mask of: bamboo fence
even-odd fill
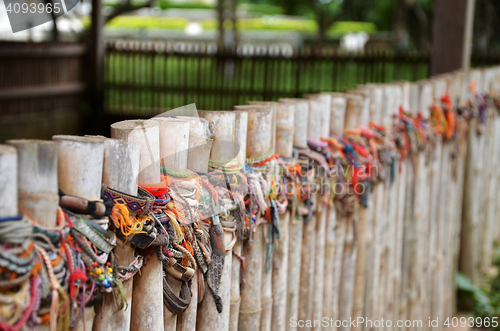
[[[456,315],[455,277],[459,269],[477,285],[491,264],[494,241],[500,239],[500,115],[500,67],[446,74],[416,83],[369,84],[341,93],[308,94],[302,99],[283,98],[276,102],[253,102],[230,111],[202,111],[199,117],[178,116],[119,122],[111,126],[111,138],[91,136],[54,136],[52,141],[12,140],[0,146],[0,318],[0,330],[85,330],[231,331],[336,330],[442,330],[446,320]]]

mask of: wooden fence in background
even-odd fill
[[[195,103],[200,110],[231,109],[234,105],[243,104],[252,100],[276,100],[281,97],[299,97],[306,93],[315,93],[325,91],[342,91],[360,84],[373,83],[383,83],[399,80],[414,81],[428,77],[428,68],[429,56],[424,54],[374,52],[355,54],[342,53],[333,49],[293,49],[265,46],[243,46],[225,51],[217,51],[216,45],[204,44],[177,44],[131,41],[116,41],[108,44],[105,62],[105,79],[106,89],[105,109],[108,114],[143,116],[151,115],[187,104]]]

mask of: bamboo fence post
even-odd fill
[[[486,118],[487,128],[484,134],[486,139],[484,157],[485,170],[483,174],[485,198],[483,201],[482,209],[484,214],[484,222],[482,228],[482,244],[480,257],[482,257],[481,265],[481,269],[484,270],[491,266],[491,261],[494,254],[494,249],[493,245],[495,237],[495,223],[496,221],[494,212],[496,204],[496,200],[497,183],[495,179],[498,166],[498,149],[494,143],[499,141],[497,135],[496,118],[498,117],[495,111],[494,105],[488,100],[487,120]],[[491,69],[485,69],[482,73],[484,78],[483,81],[482,91],[486,92],[490,91],[493,83],[494,73]]]
[[[59,187],[65,194],[77,196],[91,200],[101,199],[101,188],[103,167],[104,147],[102,139],[85,137],[60,135],[56,135],[51,138],[58,144],[58,183]],[[86,327],[92,327],[95,314],[94,307],[87,307],[85,310],[85,327],[80,323],[76,329],[82,330]]]
[[[367,264],[367,238],[371,235],[371,231],[368,230],[368,224],[373,210],[370,198],[369,202],[369,206],[366,207],[359,205],[359,217],[356,232],[357,236],[356,245],[357,254],[356,259],[354,285],[352,304],[352,311],[350,316],[353,320],[357,320],[360,317],[364,317],[365,296],[365,292]],[[370,97],[372,94],[371,87],[363,86],[356,91],[362,92],[364,100],[362,109],[358,110],[358,123],[367,128],[370,121],[370,105],[371,101]],[[354,330],[361,330],[363,325],[359,325],[350,329]]]
[[[359,117],[361,110],[364,106],[364,99],[362,95],[358,94],[353,94],[352,92],[348,94],[345,94],[346,100],[345,120],[344,125],[345,128],[356,129],[359,125]]]
[[[480,261],[479,250],[480,242],[479,229],[481,222],[481,208],[479,199],[477,199],[482,189],[481,181],[476,177],[483,173],[484,167],[483,163],[484,135],[479,133],[480,124],[476,118],[470,121],[468,136],[468,148],[465,175],[464,200],[462,221],[461,244],[460,263],[461,271],[470,278],[474,285],[479,283],[479,275]],[[467,85],[472,81],[479,82],[480,78],[480,71],[473,71],[468,74]]]
[[[278,101],[285,103],[290,103],[294,105],[294,115],[295,119],[294,132],[294,139],[293,146],[301,148],[307,148],[307,143],[309,123],[308,121],[309,115],[309,102],[303,99],[283,98]]]
[[[389,268],[392,272],[392,278],[389,278],[389,284],[392,288],[390,301],[392,305],[390,313],[393,320],[397,320],[399,318],[401,303],[401,279],[402,257],[404,229],[404,212],[405,200],[406,178],[406,162],[397,159],[396,168],[400,170],[396,174],[396,181],[392,184],[396,187],[391,188],[391,192],[395,195],[394,199],[396,211],[393,221],[395,226],[394,231],[394,242],[391,266]],[[405,111],[409,111],[410,107],[410,98],[412,85],[408,82],[402,82],[398,84],[401,89],[401,94],[400,105]]]
[[[210,157],[210,153],[213,142],[213,128],[208,120],[199,117],[177,116],[178,119],[189,121],[190,125],[187,169],[197,172],[206,173],[208,170],[208,165]]]
[[[247,140],[249,142],[248,137],[253,136],[256,140],[251,148],[247,143],[247,154],[251,153],[251,149],[261,149],[259,138],[254,136],[259,135],[266,141],[269,130],[271,133],[271,148],[274,153],[274,149],[276,126],[276,117],[277,103],[259,102],[259,104],[244,106],[235,106],[236,110],[248,112],[248,125],[249,123]],[[267,272],[265,271],[264,266],[266,262],[265,254],[268,243],[267,238],[267,228],[264,228],[263,235],[264,235],[263,248],[262,270],[261,289],[261,310],[260,331],[269,331],[271,328],[273,297],[272,292],[272,269]],[[264,124],[260,123],[259,125],[263,125],[262,131],[257,132],[255,127],[251,125],[264,119],[268,117],[267,112],[270,112],[270,122]],[[262,155],[267,151],[263,151],[260,155]]]
[[[56,143],[50,141],[36,140],[9,140],[6,143],[16,148],[17,152],[18,176],[18,206],[20,211],[27,217],[38,224],[44,227],[53,228],[56,226],[57,210],[59,203],[57,173],[57,159],[58,147]]]
[[[103,178],[102,182],[107,186],[121,192],[135,196],[137,195],[138,185],[139,163],[140,150],[139,146],[115,139],[103,139],[104,147]],[[127,309],[117,312],[113,293],[104,293],[103,298],[96,306],[96,315],[94,321],[93,331],[107,331],[122,330],[126,331],[130,330],[133,284],[133,279],[130,279],[123,283],[123,295],[127,304]],[[117,244],[114,250],[114,253],[120,265],[125,266],[129,265],[135,258],[134,254],[135,250],[129,243],[122,242],[117,237]]]
[[[304,221],[297,219],[295,215],[290,215],[290,219],[288,235],[288,253],[287,274],[286,281],[287,285],[286,294],[287,301],[286,310],[286,319],[287,329],[292,330],[298,329],[293,327],[288,324],[292,319],[298,320],[299,304],[299,291],[300,283],[301,263],[302,241]],[[307,101],[300,99],[280,99],[281,102],[289,106],[289,111],[294,113],[293,145],[303,149],[307,146],[308,116],[308,105]]]
[[[18,183],[17,150],[12,146],[0,144],[0,217],[10,217],[18,215]]]
[[[330,93],[331,97],[332,97],[331,104],[330,127],[330,132],[334,134],[342,134],[344,126],[345,113],[346,107],[346,99],[344,94],[338,93]]]
[[[237,331],[238,329],[239,314],[241,298],[240,294],[241,278],[242,270],[240,256],[241,258],[243,244],[241,240],[238,240],[233,248],[231,279],[230,313],[229,331]],[[246,162],[246,149],[247,139],[248,117],[248,113],[244,111],[235,111],[236,115],[235,130],[236,133],[235,142],[239,147],[239,152],[237,157],[238,163],[244,166]]]
[[[394,256],[396,244],[397,209],[398,207],[398,193],[397,176],[394,182],[391,181],[389,168],[386,173],[385,188],[385,195],[386,205],[385,216],[383,220],[383,230],[380,231],[381,236],[377,238],[382,244],[381,258],[382,262],[380,296],[381,302],[380,306],[384,312],[382,316],[384,319],[393,320],[393,309],[394,281],[393,277],[394,271]],[[392,119],[393,115],[398,113],[399,107],[403,106],[402,93],[402,87],[399,83],[391,86],[393,96],[392,101],[392,108],[388,108],[389,113],[385,116],[388,116],[387,123],[392,123]],[[396,159],[395,162],[395,167],[398,168]]]
[[[414,178],[409,188],[413,188],[412,214],[410,216],[410,228],[407,233],[409,238],[408,246],[410,263],[409,267],[408,300],[408,319],[417,320],[423,320],[423,304],[425,292],[425,286],[428,282],[424,270],[424,260],[428,253],[422,249],[429,240],[427,236],[429,223],[428,218],[429,213],[428,198],[431,191],[428,182],[428,170],[426,166],[426,157],[425,153],[421,151],[414,156],[413,173],[408,174]],[[422,113],[429,112],[429,108],[433,100],[432,95],[432,86],[428,84],[428,87],[422,86],[421,89],[419,108]],[[406,330],[413,330],[416,328],[411,327]]]
[[[266,240],[264,227],[258,225],[264,222],[263,217],[258,214],[255,229],[253,236],[253,241],[243,247],[243,254],[246,266],[245,273],[245,282],[241,289],[241,298],[238,329],[243,331],[252,330],[266,330],[270,328],[271,314],[263,314],[263,310],[272,310],[272,270],[266,273],[263,267],[264,265]],[[272,150],[273,136],[273,112],[271,108],[267,106],[235,106],[236,110],[245,110],[248,114],[248,124],[246,152],[247,158],[254,158],[259,157]]]
[[[207,173],[210,156],[210,152],[213,140],[213,128],[210,127],[210,122],[204,118],[183,116],[178,116],[175,118],[187,121],[189,121],[190,126],[189,133],[189,145],[187,161],[187,169],[200,173]],[[195,272],[192,282],[191,289],[191,303],[188,307],[177,319],[177,324],[179,331],[195,331],[196,329],[198,302],[199,298],[198,283],[198,272]]]
[[[319,134],[320,134],[320,137],[329,137],[330,132],[331,110],[331,105],[332,97],[330,93],[321,93],[319,94],[305,94],[304,97],[306,99],[318,101],[320,104],[321,109],[320,114],[320,122],[321,122]]]
[[[160,157],[161,162],[166,169],[180,173],[184,173],[187,171],[190,128],[190,121],[176,118],[164,117],[155,117],[154,120],[159,123],[159,135]],[[165,307],[163,308],[164,326],[164,331],[174,331],[183,327],[181,326],[177,327],[177,322],[178,318],[182,320],[181,315],[174,314]],[[182,285],[182,281],[175,279],[167,273],[165,277],[174,294],[179,295]],[[188,326],[192,328],[192,324]]]
[[[135,275],[133,281],[133,287],[131,317],[131,323],[130,330],[134,331],[145,330],[164,330],[163,279],[163,271],[162,264],[153,253],[144,257],[144,263],[140,274]],[[159,122],[152,120],[132,120],[115,123],[111,125],[111,137],[116,139],[121,140],[140,146],[139,174],[138,179],[139,183],[147,184],[160,183],[160,159]]]
[[[286,318],[287,312],[287,274],[289,254],[289,237],[290,211],[288,210],[282,215],[280,215],[280,223],[281,235],[273,253],[272,286],[272,296],[273,302],[271,324],[271,330],[276,331],[285,331],[287,328],[287,322]],[[290,104],[279,103],[276,108],[276,154],[286,158],[291,158],[293,154],[294,122],[295,117],[294,109],[294,105]]]
[[[252,148],[247,143],[247,156],[254,148],[262,151],[261,156],[266,152],[262,150],[261,142],[256,142],[257,138],[256,135],[260,135],[262,140],[267,141],[268,131],[271,131],[271,149],[274,151],[275,138],[276,134],[276,115],[278,103],[260,102],[257,104],[246,106],[235,106],[235,109],[248,111],[248,125],[249,123],[247,142],[250,135],[256,139],[252,142]],[[272,269],[267,272],[264,267],[266,260],[265,254],[268,241],[267,233],[268,229],[264,227],[263,236],[264,234],[263,247],[262,269],[261,290],[261,306],[260,331],[266,331],[271,330],[273,297],[272,286]],[[260,121],[265,121],[268,116],[267,112],[271,112],[271,122],[264,125],[262,123],[258,124],[264,126],[259,133],[257,132],[256,127],[251,125]]]
[[[272,135],[272,146],[273,150],[276,150],[277,137],[276,136],[277,130],[276,132],[277,114],[279,102],[269,101],[250,101],[249,100],[248,105],[259,106],[264,106],[271,107],[272,111],[272,121],[271,125]]]
[[[222,303],[223,309],[221,313],[217,312],[215,301],[212,295],[206,289],[204,297],[200,304],[198,311],[197,328],[203,328],[203,330],[218,330],[225,331],[229,330],[230,318],[230,307],[232,264],[233,255],[231,248],[225,251],[224,265],[220,280],[219,293]],[[199,114],[214,124],[214,143],[211,150],[210,159],[216,162],[228,162],[235,158],[236,154],[235,140],[236,136],[235,131],[236,113],[227,111],[204,111]],[[231,234],[224,231],[224,244],[226,248],[231,240]]]
[[[372,198],[370,200],[372,210],[366,220],[366,230],[368,264],[366,267],[367,277],[365,285],[365,303],[364,313],[366,318],[372,320],[380,320],[384,310],[381,305],[384,301],[381,299],[385,293],[381,289],[382,282],[383,258],[385,247],[384,231],[386,230],[387,206],[388,197],[385,183],[381,181],[377,181],[373,190]],[[390,122],[384,118],[389,117],[394,110],[394,102],[388,104],[387,95],[384,86],[375,85],[374,89],[371,94],[374,98],[370,111],[370,120],[375,123],[379,123]],[[364,324],[363,329],[369,328]]]
[[[318,228],[317,213],[317,204],[320,200],[317,192],[312,194],[312,203],[313,207],[311,219],[303,226],[301,259],[300,274],[299,297],[298,320],[313,320],[314,306],[321,311],[324,264],[324,231],[325,223],[322,221]],[[321,113],[322,109],[320,101],[308,100],[309,104],[309,108],[307,130],[307,138],[312,139],[316,141],[320,141],[321,119]],[[300,330],[310,330],[309,326],[299,327]],[[323,240],[320,239],[321,234],[316,235],[317,230],[323,233]],[[317,247],[323,246],[323,252],[316,251]],[[321,289],[320,293],[316,293],[317,289]],[[321,264],[318,267],[317,263]]]
[[[340,215],[339,222],[346,224],[345,231],[344,244],[342,260],[342,270],[339,291],[339,320],[343,321],[345,320],[349,321],[354,315],[354,305],[355,295],[361,298],[364,285],[360,285],[363,276],[358,274],[362,272],[362,267],[357,268],[357,259],[358,249],[360,244],[365,245],[364,239],[365,233],[366,221],[367,214],[365,210],[359,210],[360,206],[357,202],[352,215]],[[357,128],[361,117],[369,115],[369,101],[366,103],[367,93],[363,92],[362,94],[346,94],[347,102],[346,111],[345,128]],[[338,330],[350,330],[349,323],[348,326],[342,325]],[[356,282],[358,282],[358,293],[355,288]],[[359,220],[361,215],[364,220]],[[356,307],[357,310],[361,307]]]
[[[436,200],[438,204],[436,213],[433,218],[431,213],[429,229],[430,233],[435,235],[439,238],[435,242],[435,247],[436,251],[434,253],[435,269],[429,273],[430,283],[434,282],[433,287],[429,294],[431,298],[431,302],[424,303],[424,307],[431,306],[430,311],[423,317],[434,315],[441,321],[445,318],[444,305],[444,299],[446,286],[445,279],[445,251],[451,244],[448,239],[449,232],[448,225],[448,206],[450,194],[449,185],[451,181],[451,171],[450,158],[453,145],[441,139],[441,157],[437,156],[440,162],[438,166],[438,176],[436,180],[439,191]],[[447,83],[445,77],[441,76],[434,80],[435,102],[439,104],[441,99],[448,91]],[[440,326],[431,328],[434,330],[440,329]],[[430,196],[435,196],[434,190]]]
[[[452,170],[452,185],[450,189],[451,196],[449,205],[451,230],[450,229],[451,241],[451,247],[448,248],[450,252],[449,261],[450,265],[447,283],[448,291],[446,316],[455,316],[456,299],[455,280],[458,269],[458,256],[460,248],[460,240],[461,220],[463,201],[464,170],[467,148],[466,136],[465,132],[466,128],[466,124],[464,119],[456,116],[456,126],[457,142],[453,148],[451,156]],[[463,72],[456,72],[449,80],[449,89],[452,102],[457,106],[462,106],[465,99],[462,93],[464,83],[465,83]]]

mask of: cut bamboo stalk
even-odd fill
[[[160,158],[162,163],[165,168],[173,172],[184,173],[187,171],[190,129],[190,121],[177,118],[161,117],[154,117],[159,124]],[[184,325],[177,327],[177,321],[179,318],[182,323],[182,314],[178,315],[174,314],[164,307],[164,331],[173,331],[179,329],[190,330],[195,327],[196,314],[191,314],[187,317],[189,318],[188,325]],[[177,295],[179,294],[182,286],[182,281],[177,280],[167,274],[166,279],[173,292]],[[176,200],[174,202],[180,210],[183,205],[177,205]],[[196,307],[192,307],[191,312]]]
[[[211,127],[210,122],[204,118],[181,116],[176,117],[176,118],[189,121],[190,125],[189,138],[189,144],[187,168],[192,171],[204,173],[208,172],[208,166],[213,139],[213,127]]]
[[[286,319],[287,309],[287,274],[289,254],[288,252],[289,238],[290,211],[286,211],[286,213],[280,216],[280,222],[281,236],[276,244],[273,254],[272,283],[272,307],[271,330],[276,331],[285,331],[289,323]],[[292,157],[293,153],[294,121],[295,117],[294,106],[290,104],[279,103],[276,109],[276,153],[283,157],[288,158]]]
[[[272,135],[272,146],[273,150],[276,150],[276,146],[277,138],[276,134],[277,132],[276,128],[277,118],[278,107],[281,103],[270,101],[250,101],[249,100],[248,105],[266,106],[272,108],[272,121],[271,125]]]
[[[391,313],[394,320],[399,319],[401,308],[401,296],[402,266],[403,247],[404,225],[404,216],[406,181],[406,161],[398,160],[396,167],[400,171],[396,173],[397,179],[395,183],[397,192],[396,193],[397,205],[396,218],[394,221],[395,225],[394,242],[392,261],[393,265],[392,281],[393,283],[392,306]],[[411,92],[413,84],[406,82],[399,83],[402,92],[401,99],[401,105],[405,111],[409,111],[411,108]],[[418,109],[418,105],[416,105],[414,109]],[[396,325],[395,329],[399,329]]]
[[[478,198],[482,189],[482,184],[477,175],[483,174],[484,166],[482,157],[484,148],[485,136],[478,133],[480,124],[477,119],[470,120],[468,136],[468,149],[465,174],[464,201],[463,210],[461,243],[460,264],[461,271],[475,284],[478,285],[480,280],[479,274],[480,262],[479,250],[480,242],[479,228],[481,223],[481,202]],[[480,71],[473,71],[469,73],[467,84],[473,81],[480,82]]]
[[[147,330],[164,330],[163,279],[162,263],[156,258],[155,254],[150,254],[144,257],[144,263],[140,274],[135,275],[133,281],[133,288],[130,331]],[[158,122],[151,120],[135,120],[115,123],[111,125],[111,136],[116,139],[128,142],[140,146],[139,172],[138,181],[145,184],[160,183],[160,153],[159,126]]]
[[[159,133],[160,159],[164,167],[169,170],[180,173],[185,173],[187,170],[190,125],[190,121],[175,118],[161,117],[156,117],[155,121],[159,123]],[[171,312],[165,307],[163,307],[163,322],[165,331],[173,331],[177,330],[177,320],[179,316]],[[165,278],[173,292],[177,295],[179,295],[183,283],[166,273]],[[177,208],[182,208],[182,205],[178,205]]]
[[[140,146],[141,153],[140,157],[139,174],[139,183],[149,184],[160,182],[160,177],[159,130],[159,122],[152,120],[129,120],[115,123],[111,125],[111,137],[115,139],[126,141]]]
[[[244,110],[248,111],[247,153],[247,155],[255,155],[248,158],[254,158],[266,154],[265,145],[269,146],[268,137],[271,133],[271,147],[273,143],[272,139],[275,131],[274,118],[276,111],[276,103],[268,105],[235,106],[235,110]],[[264,267],[266,260],[266,255],[262,253],[261,266],[262,270],[261,281],[261,302],[260,331],[267,331],[271,329],[272,309],[272,270],[266,271]],[[262,252],[266,252],[267,240],[267,226],[265,224],[261,235],[264,235]],[[241,322],[241,310],[240,312],[240,324]]]
[[[162,117],[156,117],[155,119],[159,124],[160,146],[160,158],[164,167],[167,169],[182,173],[187,171],[190,129],[190,121],[176,118]]]
[[[242,253],[242,243],[239,239],[233,247],[232,261],[231,282],[230,311],[229,331],[238,331],[238,325],[240,304],[241,298],[240,294],[241,276],[242,271],[240,257]],[[239,147],[239,152],[237,158],[239,164],[245,165],[246,159],[246,145],[247,139],[248,117],[248,113],[244,111],[235,111],[236,115],[235,130],[236,133],[235,142]]]
[[[359,125],[359,115],[360,111],[357,109],[362,109],[364,106],[364,99],[362,95],[356,94],[345,94],[346,100],[345,122],[344,123],[345,128],[357,128]]]
[[[312,100],[308,100],[309,104],[309,111],[307,137],[308,139],[312,139],[319,142],[321,135],[321,131],[322,123],[321,125],[323,107],[322,109],[322,103],[316,100]]]
[[[204,297],[199,306],[197,324],[199,329],[201,325],[206,330],[220,330],[225,331],[229,330],[230,316],[230,306],[232,263],[232,248],[226,251],[224,262],[224,267],[222,271],[219,288],[219,296],[221,297],[223,309],[221,313],[218,313],[214,299],[210,292],[206,291]],[[205,111],[199,114],[214,124],[214,142],[210,158],[211,160],[219,162],[227,162],[233,160],[238,152],[238,148],[236,145],[236,113],[225,111]],[[226,247],[232,239],[228,237],[228,232],[224,234]]]
[[[366,276],[367,237],[369,232],[367,229],[368,221],[371,216],[372,208],[366,208],[360,205],[359,206],[359,219],[356,230],[356,257],[352,298],[352,310],[349,317],[356,320],[360,317],[364,317],[365,290]],[[361,109],[357,109],[359,123],[365,127],[367,127],[370,120],[370,96],[372,93],[369,87],[359,87],[359,91],[363,92],[364,102]],[[359,325],[356,327],[350,329],[354,330],[361,330],[363,326]]]
[[[335,257],[335,249],[336,241],[335,232],[338,225],[336,221],[336,214],[335,207],[332,205],[328,206],[327,215],[327,221],[325,229],[325,253],[324,280],[323,303],[323,315],[329,318],[333,318],[335,314],[333,310],[334,306],[333,302],[334,298],[333,290],[334,284],[334,275],[336,271],[334,267]],[[325,328],[329,330],[333,328]]]
[[[307,100],[301,99],[289,99],[286,98],[278,100],[281,102],[295,105],[294,106],[294,115],[295,119],[294,124],[294,146],[301,148],[307,148],[308,129],[309,109],[309,104]]]
[[[263,261],[265,258],[265,246],[267,245],[264,235],[263,226],[258,225],[265,222],[261,215],[256,215],[257,219],[256,228],[253,235],[253,241],[243,247],[243,254],[246,266],[245,273],[245,282],[241,289],[241,299],[239,315],[238,330],[244,331],[257,330],[261,329],[266,330],[270,328],[271,317],[272,297],[262,297],[262,290],[270,288],[272,279],[272,270],[267,274],[263,269]],[[247,146],[246,147],[247,158],[256,158],[264,155],[272,149],[272,109],[259,106],[236,106],[235,110],[244,110],[248,112]],[[263,314],[263,310],[270,311]],[[268,290],[263,293],[268,294]],[[267,196],[266,191],[263,195]],[[267,304],[264,308],[263,303]]]
[[[0,217],[10,217],[18,215],[18,186],[17,181],[18,179],[17,152],[14,147],[2,144],[0,147]]]
[[[109,187],[130,195],[137,196],[138,182],[140,149],[138,145],[134,145],[123,141],[112,139],[104,139],[103,183]],[[127,308],[118,312],[115,303],[115,295],[120,295],[117,293],[104,293],[103,298],[96,306],[96,315],[94,320],[93,331],[99,331],[130,330],[133,284],[133,278],[132,278],[123,283],[123,294]],[[114,252],[120,266],[127,266],[134,261],[134,249],[130,244],[117,239],[117,243]]]
[[[411,263],[409,271],[409,282],[408,319],[424,319],[423,311],[425,299],[425,285],[429,282],[424,272],[425,264],[429,262],[425,260],[428,253],[427,249],[421,249],[426,246],[428,240],[429,222],[428,218],[429,213],[428,198],[430,194],[431,187],[428,181],[428,170],[426,167],[425,156],[423,152],[419,152],[416,156],[416,165],[414,168],[414,196],[412,221],[410,230],[415,239],[410,242],[410,259]],[[429,95],[420,95],[420,112],[423,113],[429,108],[434,98],[426,99],[434,93],[431,88]],[[421,93],[425,93],[425,87],[421,87]],[[414,330],[415,328],[411,327],[406,330]]]
[[[27,217],[43,227],[54,228],[56,224],[57,208],[59,203],[57,173],[57,159],[58,145],[54,142],[39,140],[10,140],[6,142],[16,148],[18,159],[18,202],[19,210]]]
[[[463,196],[464,168],[467,145],[465,131],[465,120],[457,116],[457,133],[458,135],[456,147],[452,153],[452,178],[453,182],[450,189],[451,195],[449,207],[450,211],[450,223],[452,227],[450,231],[451,238],[449,260],[450,264],[447,285],[448,291],[446,316],[455,316],[456,299],[455,280],[458,269],[458,257],[460,246],[460,240],[461,218],[463,202],[462,200]],[[449,83],[450,96],[456,105],[461,106],[465,100],[463,95],[464,75],[461,71],[451,76]]]
[[[346,99],[343,93],[329,93],[332,97],[331,104],[330,127],[330,133],[337,134],[342,134],[344,126],[345,115],[346,103]]]
[[[330,132],[331,110],[331,103],[332,97],[330,93],[322,93],[318,94],[305,94],[303,98],[314,100],[320,102],[321,106],[321,120],[320,118],[321,125],[319,135],[320,133],[320,137],[329,137]]]
[[[371,92],[368,86],[361,85],[352,90],[345,91],[349,94],[354,94],[358,95],[362,97],[362,107],[357,113],[355,123],[356,121],[356,126],[351,128],[356,128],[360,126],[367,127],[369,123],[370,119],[370,102],[371,104],[370,98]]]
[[[102,139],[96,138],[73,136],[57,135],[52,138],[58,145],[58,178],[59,188],[66,194],[78,196],[91,200],[96,200],[101,198],[101,188],[103,168],[104,148]],[[88,327],[92,328],[94,317],[95,316],[94,307],[87,307],[85,310],[85,326],[79,324],[76,330],[82,330]]]
[[[383,106],[383,110],[380,124],[385,127],[387,128],[391,126],[392,120],[392,115],[396,110],[397,107],[395,102],[396,94],[394,90],[394,85],[384,85],[384,95],[383,99],[384,101]]]
[[[358,221],[358,211],[355,211],[353,215],[347,216],[343,216],[344,220],[340,221],[347,223],[343,254],[341,282],[339,297],[339,319],[342,321],[349,321],[351,316],[353,305],[354,284],[356,268],[357,246],[357,240],[355,230],[356,224]],[[349,324],[345,324],[338,328],[338,330],[350,330]]]
[[[200,111],[200,116],[213,123],[214,141],[210,155],[211,160],[219,162],[228,162],[235,158],[237,153],[236,148],[234,143],[235,139],[235,126],[236,116],[234,112],[224,111]]]
[[[95,138],[72,136],[57,135],[52,137],[58,144],[58,182],[59,187],[65,194],[78,196],[87,199],[100,199],[101,195],[101,187],[104,147],[101,139]]]

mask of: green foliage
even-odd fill
[[[108,27],[126,28],[149,29],[153,28],[158,29],[184,29],[188,24],[190,20],[183,18],[177,18],[155,17],[133,16],[118,16],[107,23]]]
[[[456,279],[457,287],[459,291],[459,295],[464,303],[468,300],[472,300],[472,307],[466,307],[468,308],[472,308],[475,317],[479,317],[484,320],[487,317],[491,318],[496,317],[500,320],[500,249],[497,248],[497,252],[492,261],[493,271],[489,274],[484,276],[484,286],[479,287],[472,284],[468,277],[460,273],[458,274]],[[500,327],[490,327],[491,330],[500,330]]]
[[[378,29],[384,31],[388,31],[392,30],[394,12],[396,7],[396,0],[376,0],[373,10],[369,11],[366,20],[372,22],[376,25]]]
[[[357,32],[363,32],[372,33],[377,31],[377,28],[375,24],[370,22],[361,22],[343,21],[339,21],[334,23],[330,26],[329,31],[332,31],[340,33]]]
[[[238,10],[239,10],[254,14],[269,15],[281,15],[285,14],[285,12],[283,8],[279,6],[273,5],[269,3],[261,3],[243,2],[239,2],[238,5]]]
[[[167,9],[215,9],[215,7],[216,6],[198,2],[178,2],[166,0],[157,0],[157,4],[160,8],[164,10]]]

